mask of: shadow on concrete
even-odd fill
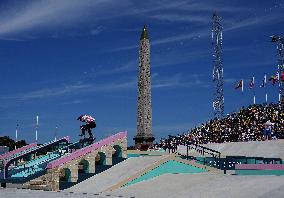
[[[72,187],[72,186],[77,184],[77,182],[72,182],[64,181],[60,181],[59,184],[59,190],[62,190]]]
[[[62,190],[69,188],[91,177],[102,172],[103,172],[108,169],[112,167],[112,166],[117,164],[125,160],[127,158],[123,158],[115,157],[117,158],[113,158],[113,165],[96,165],[95,172],[96,173],[78,173],[78,182],[72,182],[64,181],[60,181],[59,185],[59,189]]]
[[[127,158],[118,157],[114,157],[112,160],[113,165],[115,165],[125,160]]]

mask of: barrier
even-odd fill
[[[235,167],[235,174],[238,175],[276,175],[281,176],[279,175],[284,175],[284,164],[236,164]]]
[[[284,164],[236,164],[235,167],[236,170],[284,170]]]

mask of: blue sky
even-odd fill
[[[148,27],[151,45],[152,96],[153,112],[153,132],[157,139],[167,135],[185,131],[213,117],[212,48],[211,44],[212,12],[216,11],[222,18],[223,30],[223,49],[225,113],[233,112],[241,107],[253,103],[253,94],[248,89],[248,80],[254,75],[256,83],[255,89],[257,104],[265,101],[265,91],[259,87],[264,74],[273,75],[277,70],[276,47],[270,40],[269,36],[276,34],[283,34],[284,24],[284,1],[235,1],[204,1],[191,0],[181,1],[162,0],[158,1],[116,0],[20,0],[0,0],[0,7],[0,115],[0,136],[8,135],[15,139],[15,126],[19,122],[19,139],[25,139],[31,142],[35,139],[35,129],[36,115],[39,114],[39,142],[51,140],[57,132],[57,136],[70,135],[73,140],[78,139],[80,122],[75,119],[82,113],[93,114],[97,121],[96,136],[102,138],[119,131],[127,130],[129,134],[129,145],[134,144],[132,139],[136,132],[138,48],[140,34],[144,24]],[[269,102],[277,102],[277,86],[269,85],[267,89]],[[234,89],[235,84],[241,79],[245,80],[244,95]]]

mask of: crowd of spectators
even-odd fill
[[[251,105],[246,108],[242,107],[239,112],[228,114],[225,118],[221,119],[216,118],[204,123],[199,126],[192,129],[181,135],[171,136],[161,139],[159,143],[154,146],[166,149],[164,148],[174,148],[176,144],[180,144],[186,141],[191,141],[197,144],[218,143],[229,142],[252,141],[261,141],[265,140],[264,131],[266,121],[273,123],[272,127],[272,131],[269,139],[284,139],[284,109],[278,104],[269,103],[271,104],[263,104]]]

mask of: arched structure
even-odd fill
[[[78,167],[78,173],[89,173],[89,162],[87,160],[83,159],[79,162]]]
[[[119,163],[125,159],[122,157],[122,155],[123,151],[122,153],[122,147],[119,145],[114,145],[113,147],[112,160],[112,164],[114,165],[118,163]]]
[[[94,164],[99,165],[106,165],[106,154],[103,152],[98,152],[98,154],[96,156],[96,161],[95,159],[96,163]]]
[[[67,168],[64,168],[60,170],[59,181],[61,181],[70,182],[71,180],[71,170]]]
[[[122,147],[119,145],[114,145],[113,147],[115,150],[112,156],[113,157],[123,158],[122,157]]]
[[[44,189],[55,191],[59,190],[59,181],[63,179],[67,180],[69,182],[78,182],[79,173],[78,175],[79,169],[83,171],[83,173],[96,173],[96,166],[100,165],[104,165],[110,167],[113,163],[113,157],[115,158],[119,157],[123,158],[127,158],[127,132],[121,132],[104,139],[97,142],[87,147],[77,150],[47,164],[47,173],[44,175],[35,179],[38,184],[41,179],[46,186]],[[31,184],[33,181],[32,179],[27,185]]]

